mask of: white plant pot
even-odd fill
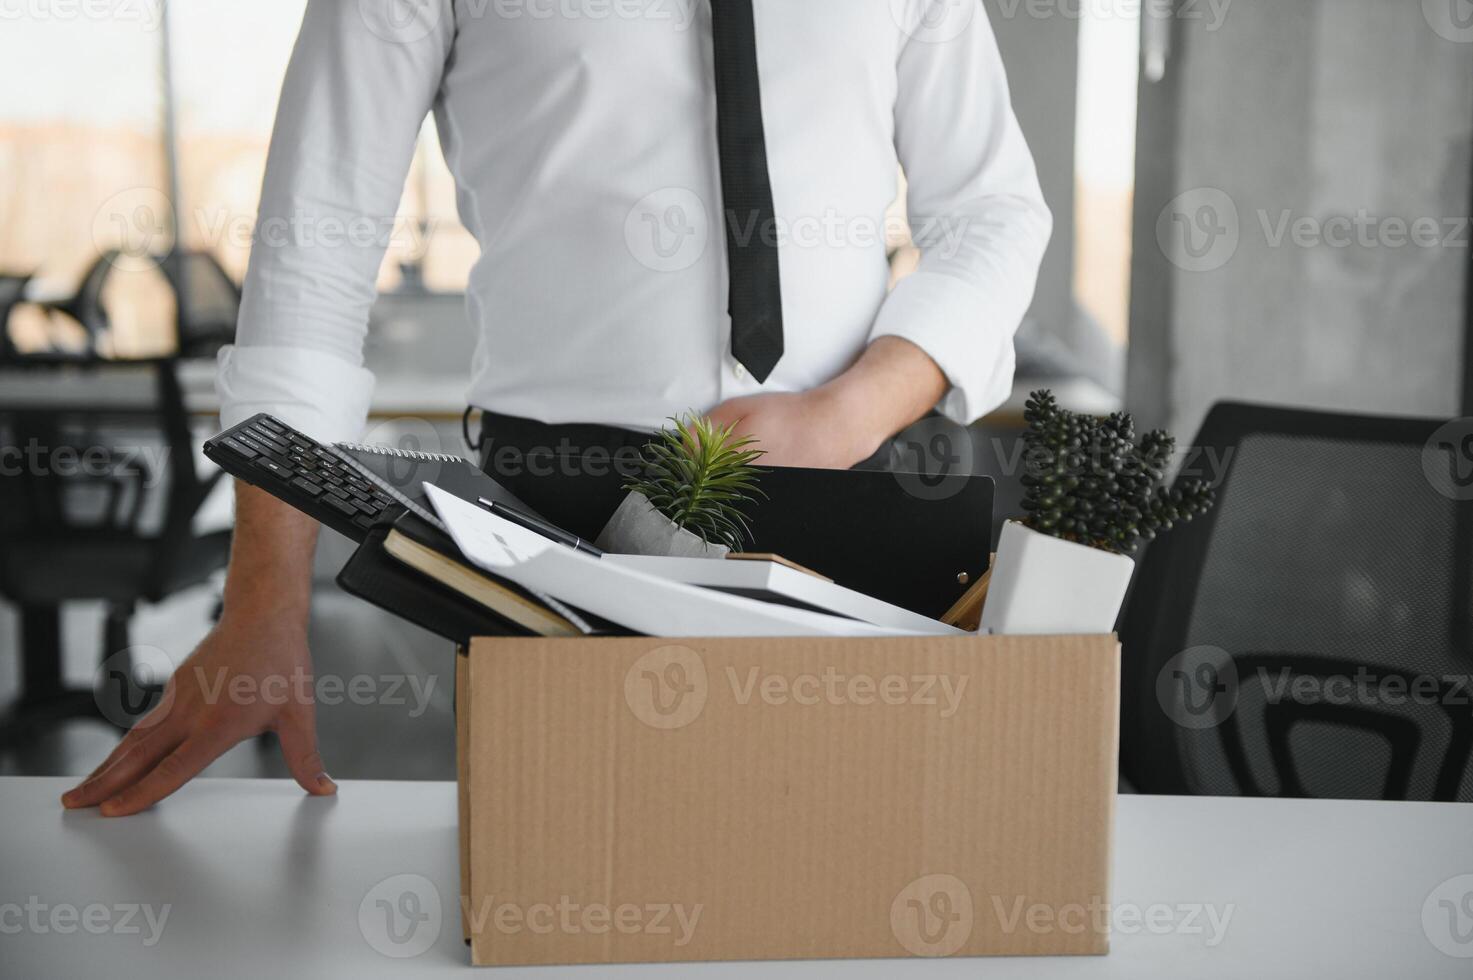
[[[1100,634],[1112,632],[1135,567],[1132,558],[1056,538],[1009,520],[1002,529],[980,624],[982,630],[1000,634]]]
[[[679,527],[639,493],[630,491],[602,530],[595,543],[598,548],[614,554],[709,558],[717,559],[724,558],[730,549],[724,545],[706,542],[698,535]]]

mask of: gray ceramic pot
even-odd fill
[[[637,492],[629,492],[595,541],[597,547],[609,553],[723,559],[730,550],[727,546],[704,542],[700,536],[679,527],[652,505],[645,496]]]

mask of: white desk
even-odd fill
[[[337,799],[309,799],[286,780],[200,780],[147,814],[109,822],[91,811],[65,813],[56,801],[67,780],[11,777],[0,779],[0,971],[14,977],[150,976],[159,978],[441,976],[463,969],[468,959],[459,934],[455,788],[449,783],[345,782]],[[1116,933],[1109,957],[1073,959],[931,960],[599,967],[499,971],[485,976],[516,978],[732,978],[752,976],[809,978],[988,977],[1259,978],[1329,976],[1414,979],[1473,976],[1473,960],[1440,953],[1428,934],[1456,944],[1447,914],[1423,917],[1425,899],[1442,881],[1473,872],[1473,807],[1462,805],[1128,797],[1119,800],[1114,904],[1233,906],[1222,940],[1209,948],[1210,925],[1205,933]],[[377,952],[359,925],[359,908],[373,886],[395,875],[420,875],[439,895],[443,915],[419,928],[439,930],[437,941],[418,957],[394,959]],[[128,904],[170,910],[153,946],[145,946],[152,928],[140,911],[131,920],[141,931],[122,935],[104,924],[120,924]],[[92,918],[93,935],[68,913]]]

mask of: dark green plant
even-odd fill
[[[1033,391],[1025,406],[1024,497],[1022,507],[1028,512],[1023,524],[1042,533],[1108,551],[1125,554],[1135,553],[1139,540],[1152,540],[1157,533],[1208,511],[1215,500],[1214,492],[1200,480],[1182,480],[1171,490],[1162,485],[1175,447],[1174,439],[1163,430],[1150,431],[1136,441],[1132,416],[1121,412],[1100,418],[1062,410],[1050,390]]]
[[[766,497],[757,486],[757,476],[763,472],[752,465],[764,452],[751,448],[754,438],[735,435],[735,423],[723,428],[702,415],[671,419],[672,427],[662,429],[655,440],[643,447],[643,475],[625,485],[625,489],[643,494],[656,508],[678,526],[697,534],[706,542],[722,544],[737,551],[750,536],[750,529],[741,510],[757,496]]]

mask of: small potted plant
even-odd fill
[[[1163,485],[1174,449],[1174,439],[1161,429],[1149,432],[1136,441],[1132,416],[1122,413],[1097,418],[1061,409],[1050,391],[1032,392],[1025,409],[1023,521],[1007,521],[1001,534],[980,626],[995,633],[1042,634],[1106,633],[1112,631],[1132,575],[1138,543],[1209,510],[1214,500],[1213,491],[1199,480],[1182,480],[1174,490]]]
[[[700,415],[676,419],[643,449],[642,475],[625,485],[628,494],[596,540],[599,547],[612,553],[719,558],[740,547],[751,534],[741,509],[762,493],[756,483],[761,471],[753,465],[763,452],[752,447],[753,438],[736,436],[734,424],[723,427]]]

